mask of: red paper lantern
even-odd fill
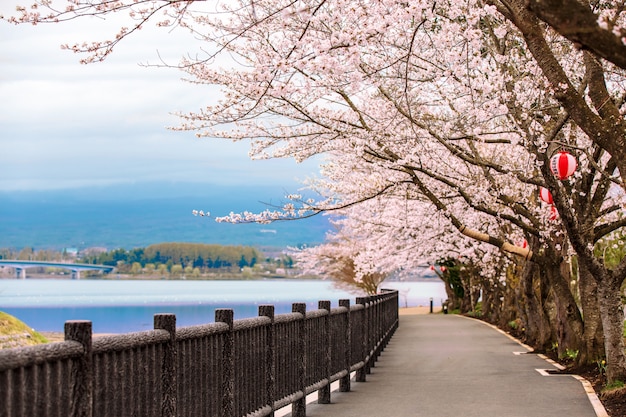
[[[554,206],[550,206],[550,214],[549,219],[550,221],[554,221],[559,218],[559,214],[557,210]]]
[[[440,269],[443,273],[444,272],[448,269],[444,266],[441,266]]]
[[[542,201],[546,202],[548,204],[553,204],[553,198],[550,191],[544,187],[540,187],[540,194],[539,194]]]
[[[435,270],[435,266],[434,265],[430,265],[430,270],[434,271]]]
[[[561,151],[556,154],[550,159],[550,168],[553,174],[561,180],[565,179],[572,175],[575,171],[577,167],[577,162],[575,158],[569,153],[565,151]]]

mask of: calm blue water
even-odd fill
[[[104,280],[30,280],[2,279],[0,283],[0,310],[15,316],[38,331],[62,331],[65,320],[92,320],[94,333],[121,333],[153,329],[153,315],[157,313],[175,313],[178,327],[214,322],[215,308],[233,308],[236,320],[258,315],[258,305],[273,304],[277,314],[290,312],[292,302],[306,302],[308,309],[316,309],[318,300],[330,300],[333,307],[338,306],[338,299],[349,298],[353,304],[356,294],[337,289],[328,281],[296,280],[228,281],[160,281],[138,280],[126,281]],[[442,281],[436,280],[432,282],[393,282],[382,284],[383,288],[399,289],[401,306],[428,305],[431,296],[436,306],[446,297]]]

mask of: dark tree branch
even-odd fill
[[[598,16],[587,6],[576,0],[528,0],[528,9],[540,19],[549,25],[556,31],[582,49],[588,50],[622,68],[626,69],[626,45],[622,42],[621,37],[602,27],[598,24]]]

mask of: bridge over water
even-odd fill
[[[53,262],[16,260],[0,260],[0,267],[9,267],[15,269],[17,279],[26,279],[26,269],[42,267],[69,269],[72,274],[72,279],[80,279],[80,271],[100,271],[103,273],[110,273],[116,268],[112,266],[86,264]]]

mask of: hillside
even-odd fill
[[[330,227],[326,216],[317,216],[304,220],[280,222],[269,224],[231,224],[217,223],[211,218],[193,216],[192,209],[210,211],[212,216],[224,216],[231,212],[252,211],[261,211],[278,204],[284,193],[279,189],[252,187],[245,188],[211,187],[200,187],[180,189],[164,186],[158,192],[151,188],[140,187],[134,188],[105,187],[95,190],[52,191],[38,192],[0,192],[0,248],[15,248],[32,247],[36,249],[51,249],[101,247],[109,249],[145,247],[158,242],[182,242],[253,246],[259,248],[284,248],[288,246],[312,245],[321,243]]]
[[[0,311],[0,349],[5,349],[39,344],[49,342],[46,338],[37,332],[30,328],[24,323],[12,316]]]

